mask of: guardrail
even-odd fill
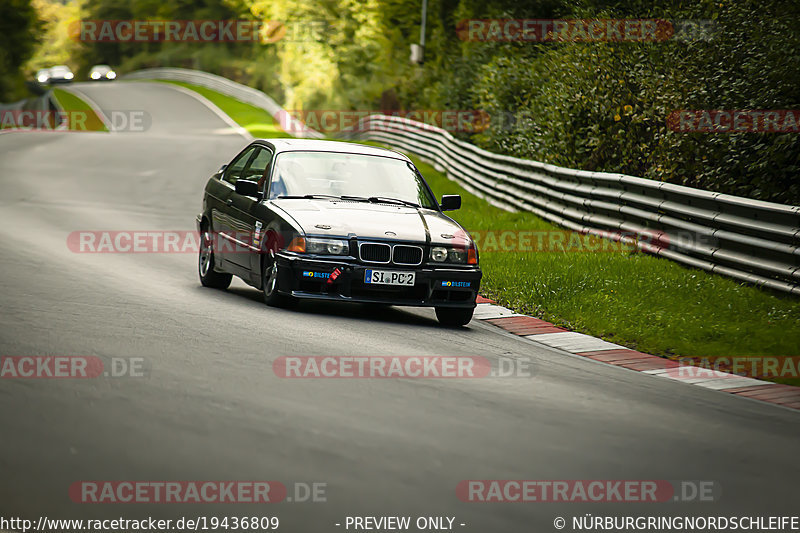
[[[152,68],[132,72],[121,76],[121,79],[149,79],[179,81],[208,88],[265,110],[272,115],[275,120],[284,125],[287,120],[292,123],[287,128],[295,137],[310,138],[323,138],[322,134],[306,126],[289,115],[283,108],[267,95],[261,91],[216,75],[196,70],[179,68]]]
[[[53,93],[52,89],[48,89],[39,96],[23,99],[15,102],[4,104],[0,103],[0,112],[6,112],[10,111],[17,112],[24,112],[28,111],[37,112],[54,112],[53,117],[57,122],[56,126],[61,123],[62,119],[61,114],[63,110]]]
[[[632,244],[646,252],[684,264],[783,292],[800,294],[800,207],[771,203],[619,174],[576,170],[493,153],[456,139],[445,130],[399,117],[373,115],[364,119],[348,137],[378,141],[419,156],[471,192],[504,209],[528,211],[567,229],[594,234]],[[212,89],[265,110],[297,137],[321,138],[325,136],[293,118],[265,93],[219,76],[195,70],[175,68],[157,68],[138,71],[122,76],[127,79],[157,79],[182,81]]]
[[[473,193],[504,209],[528,211],[565,228],[580,232],[595,234],[633,244],[643,251],[699,268],[765,287],[794,294],[800,294],[800,207],[771,203],[619,174],[576,170],[493,153],[457,139],[445,130],[399,117],[373,115],[364,119],[349,137],[378,141],[419,156]]]

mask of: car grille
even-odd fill
[[[408,265],[419,265],[422,261],[422,248],[414,246],[397,245],[393,247],[392,259],[395,264]]]
[[[391,255],[391,248],[388,244],[372,243],[364,243],[359,246],[361,261],[377,263],[389,263]]]
[[[391,245],[383,243],[361,243],[359,248],[361,260],[365,262],[387,264],[391,263],[399,265],[418,265],[422,263],[423,255],[423,251],[421,247],[408,245]]]

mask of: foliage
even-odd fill
[[[38,40],[37,33],[41,22],[30,0],[3,0],[0,4],[0,102],[5,101],[19,99],[25,96],[23,88],[24,75],[22,68],[25,62],[32,54]]]
[[[584,169],[617,172],[777,202],[800,204],[800,135],[796,133],[690,133],[671,131],[666,118],[676,110],[753,110],[800,109],[800,5],[794,0],[716,0],[648,2],[637,0],[429,0],[428,5],[425,59],[423,66],[409,63],[409,46],[419,41],[422,0],[203,0],[199,5],[175,0],[135,0],[127,4],[111,0],[81,0],[83,19],[248,19],[281,21],[289,31],[284,38],[268,43],[93,43],[75,49],[59,46],[58,54],[68,53],[80,66],[102,62],[129,69],[151,66],[185,66],[217,73],[269,92],[289,109],[348,109],[485,110],[493,120],[487,130],[457,134],[493,151]],[[706,20],[713,22],[712,32],[699,36],[654,42],[473,42],[462,40],[456,30],[460,20],[493,18],[655,18],[673,21]]]

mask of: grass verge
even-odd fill
[[[645,254],[610,246],[598,252],[576,251],[481,251],[481,264],[484,274],[481,293],[516,311],[539,317],[565,327],[648,353],[669,357],[726,357],[800,356],[800,300],[795,297],[771,292]],[[495,207],[464,189],[431,166],[412,157],[436,194],[461,194],[463,202],[461,210],[449,214],[473,234],[534,231],[558,231],[556,227],[530,213],[510,213]],[[268,113],[210,90],[181,84],[204,95],[255,136],[288,136],[272,133],[277,126],[265,122]],[[800,378],[789,374],[772,380],[800,386]]]
[[[206,98],[218,107],[252,135],[257,138],[287,138],[292,136],[282,130],[272,116],[265,110],[240,101],[207,88],[183,82],[174,81],[158,80],[167,83],[177,85],[192,90]]]
[[[620,249],[617,244],[598,252],[576,251],[535,252],[517,251],[483,251],[480,257],[483,270],[482,294],[516,311],[540,317],[557,324],[644,352],[675,358],[682,356],[703,357],[726,357],[800,356],[800,301],[795,297],[774,293],[649,255]],[[472,233],[480,234],[490,231],[496,236],[505,231],[549,231],[557,228],[530,213],[508,213],[471,194],[427,164],[415,161],[436,194],[462,194],[463,208],[451,215]],[[774,380],[800,386],[800,377],[789,374]]]
[[[68,122],[67,126],[70,131],[100,131],[107,132],[108,130],[102,121],[91,107],[83,100],[73,93],[63,89],[55,88],[53,92],[54,97],[64,111],[68,113],[67,118]]]

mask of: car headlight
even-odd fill
[[[446,262],[456,264],[477,264],[477,253],[475,247],[474,242],[471,242],[468,248],[442,247],[432,247],[430,254],[431,260],[435,262]]]
[[[92,72],[90,76],[91,78],[95,80],[100,78],[100,74],[97,72]]]
[[[434,247],[431,251],[431,259],[436,262],[443,262],[447,259],[448,253],[447,248],[441,247]]]
[[[43,75],[38,76],[37,80],[41,83],[44,83],[48,81],[49,77],[47,75],[41,74]]]
[[[329,239],[306,238],[306,253],[329,255],[349,255],[349,244],[347,240]]]
[[[64,76],[65,79],[71,79],[75,76],[71,73],[66,73]]]
[[[107,73],[106,76],[108,79],[115,79],[116,77],[116,73],[113,71],[111,71]]]

